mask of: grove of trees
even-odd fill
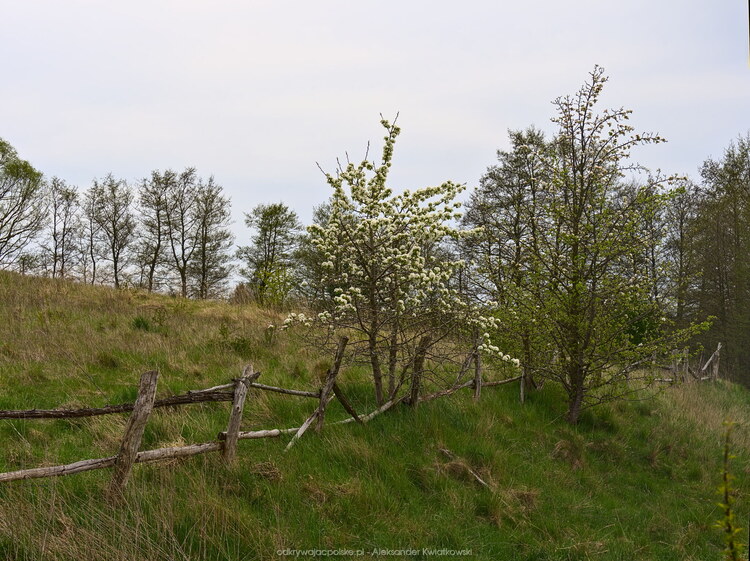
[[[588,82],[574,95],[555,99],[557,132],[548,142],[537,130],[511,133],[513,151],[499,154],[499,165],[491,168],[471,200],[465,222],[481,230],[476,242],[465,247],[467,255],[475,255],[479,267],[468,277],[480,280],[477,290],[486,291],[499,302],[507,326],[516,325],[511,339],[530,375],[557,381],[568,395],[568,420],[574,424],[585,407],[620,397],[635,390],[634,377],[652,357],[662,355],[700,331],[700,323],[679,330],[666,325],[666,308],[654,276],[663,268],[657,261],[661,235],[653,225],[668,208],[670,178],[654,177],[629,160],[631,148],[663,141],[656,135],[636,133],[627,123],[629,109],[600,110],[596,104],[607,80],[601,68],[594,69]]]
[[[101,179],[95,179],[84,193],[56,176],[45,182],[41,173],[19,159],[7,143],[2,143],[7,164],[0,171],[0,177],[6,193],[0,201],[3,218],[0,228],[4,241],[1,256],[4,268],[15,268],[22,272],[69,279],[91,284],[104,283],[116,287],[133,286],[152,291],[158,290],[201,299],[224,296],[231,271],[233,235],[229,229],[232,203],[212,177],[203,181],[191,167],[178,174],[170,170],[153,172],[136,186],[109,174]]]
[[[229,296],[234,271],[244,280],[234,288],[262,305],[305,310],[306,322],[315,322],[326,337],[343,330],[352,336],[350,346],[372,370],[375,396],[379,404],[394,396],[407,379],[418,353],[434,361],[455,360],[464,370],[481,355],[520,366],[530,388],[550,379],[563,387],[567,396],[567,419],[574,424],[587,407],[629,394],[642,367],[686,345],[695,350],[723,342],[725,373],[750,385],[750,373],[744,368],[750,353],[750,133],[730,143],[721,157],[705,160],[696,179],[653,174],[631,159],[631,149],[664,142],[658,135],[636,132],[628,123],[630,110],[599,108],[599,98],[608,78],[597,66],[577,93],[556,99],[550,132],[531,127],[509,133],[510,147],[499,153],[461,209],[460,194],[466,187],[448,181],[437,186],[395,192],[387,185],[399,127],[382,119],[386,133],[379,161],[352,163],[324,175],[332,193],[314,212],[312,225],[304,229],[296,212],[281,202],[261,203],[245,213],[247,241],[235,249],[231,230],[231,202],[213,177],[201,178],[195,169],[155,171],[135,184],[109,174],[81,190],[56,177],[48,179],[0,139],[0,267],[86,283],[128,286],[200,299]]]

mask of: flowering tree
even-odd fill
[[[329,331],[344,330],[350,335],[350,346],[360,351],[371,365],[377,402],[382,404],[387,393],[392,398],[401,386],[412,363],[418,346],[435,359],[464,336],[468,336],[486,352],[500,353],[492,344],[489,334],[496,321],[461,298],[450,281],[462,262],[446,258],[440,246],[446,239],[462,237],[465,233],[449,224],[460,217],[460,203],[454,199],[465,187],[451,182],[396,194],[386,185],[399,128],[386,120],[380,120],[387,132],[380,164],[366,160],[341,166],[335,175],[326,174],[327,182],[333,189],[327,221],[309,227],[310,241],[321,257],[322,276],[314,281],[322,284],[315,293],[324,295],[316,304],[319,309],[317,321],[327,327]]]

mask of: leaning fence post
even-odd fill
[[[334,393],[336,397],[341,404],[344,408],[352,417],[355,421],[359,423],[363,423],[362,419],[359,416],[354,408],[345,396],[339,387],[337,383],[334,383],[332,387]]]
[[[409,403],[411,407],[416,408],[418,404],[420,387],[426,353],[430,343],[431,339],[429,336],[424,336],[419,342],[414,356],[412,376]]]
[[[320,430],[322,427],[322,418],[328,401],[334,397],[330,395],[342,361],[345,347],[348,342],[348,337],[341,336],[334,363],[328,371],[324,385],[321,389],[320,394],[320,400],[318,408],[311,414],[297,431],[287,445],[284,451],[288,451],[302,436],[317,417],[318,423],[315,429]]]
[[[317,420],[315,428],[317,433],[323,428],[325,411],[329,396],[333,390],[337,376],[339,372],[343,358],[345,348],[348,342],[348,336],[340,336],[339,343],[333,365],[328,371],[325,382],[321,390],[319,406],[317,410]]]
[[[132,413],[130,417],[115,461],[113,476],[109,491],[112,498],[116,498],[121,494],[122,490],[127,483],[138,452],[145,427],[153,407],[157,385],[158,371],[149,371],[141,375],[139,383],[138,395]]]
[[[223,447],[223,455],[224,459],[227,463],[231,463],[235,459],[239,432],[244,406],[249,385],[259,377],[260,372],[254,372],[252,365],[248,365],[244,368],[242,376],[235,383],[233,402]]]

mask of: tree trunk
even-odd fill
[[[384,404],[382,373],[378,355],[375,336],[371,334],[369,341],[369,348],[370,360],[373,372],[373,377],[375,389],[376,402],[379,406]]]
[[[410,406],[414,408],[418,405],[420,388],[426,355],[428,349],[430,345],[431,340],[430,336],[423,336],[416,349],[412,369],[412,378],[409,402]]]
[[[92,265],[91,274],[91,280],[90,284],[93,285],[95,284],[96,272],[96,260],[93,235],[89,237],[89,254],[91,261]]]
[[[147,289],[149,293],[153,292],[153,283],[155,274],[156,258],[149,263],[149,269],[147,277],[148,281],[147,282]]]
[[[375,400],[378,405],[383,405],[383,374],[380,368],[380,358],[378,355],[378,351],[371,338],[370,343],[370,363],[372,366],[372,378],[375,385]]]
[[[574,382],[569,395],[568,410],[566,416],[566,420],[571,424],[576,425],[580,416],[584,395],[584,387],[582,377],[575,376],[577,378]]]
[[[120,286],[119,279],[119,264],[117,256],[113,255],[113,259],[114,281],[114,287],[118,290]]]
[[[477,341],[476,347],[474,353],[475,367],[475,371],[473,383],[474,393],[473,397],[474,401],[478,401],[481,395],[482,381],[482,368],[481,355],[479,349],[479,341]]]
[[[396,378],[397,360],[398,356],[397,354],[398,332],[396,328],[394,327],[389,343],[388,381],[389,399],[393,399],[396,392]]]
[[[528,395],[531,389],[535,388],[536,384],[532,372],[532,367],[531,369],[533,355],[532,354],[529,329],[526,329],[523,334],[523,348],[522,375],[523,373],[522,382],[524,385],[524,394]]]

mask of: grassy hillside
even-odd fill
[[[515,384],[486,389],[477,405],[468,391],[412,409],[399,407],[363,426],[346,425],[307,435],[288,453],[282,452],[288,438],[240,442],[237,464],[227,468],[216,454],[151,465],[136,465],[123,505],[114,509],[101,498],[111,474],[105,469],[67,477],[0,484],[0,559],[37,560],[213,560],[276,559],[278,550],[315,548],[364,550],[363,558],[389,558],[372,550],[416,548],[418,553],[390,558],[442,558],[422,552],[422,548],[472,550],[463,559],[535,560],[612,559],[721,559],[721,534],[712,526],[721,515],[717,507],[723,419],[746,420],[750,415],[750,393],[736,386],[720,383],[675,387],[653,399],[604,407],[585,414],[579,427],[566,425],[560,391],[549,384],[520,406]],[[0,409],[95,405],[133,400],[139,374],[150,367],[160,369],[159,395],[224,383],[249,361],[264,373],[260,381],[304,389],[317,389],[313,366],[321,358],[284,336],[269,342],[264,327],[280,319],[274,312],[220,303],[203,303],[0,273]],[[70,420],[0,421],[0,472],[115,454],[127,418],[126,414]],[[155,410],[145,432],[143,448],[208,441],[226,427],[227,402]],[[251,392],[243,424],[244,430],[296,426],[312,411],[311,401]],[[736,428],[734,469],[739,523],[746,527],[749,501],[750,429],[745,424]],[[362,412],[374,408],[362,370],[349,367],[342,374],[341,385]],[[334,401],[329,414],[332,421],[346,415]],[[477,472],[489,487],[478,484],[469,470]]]

